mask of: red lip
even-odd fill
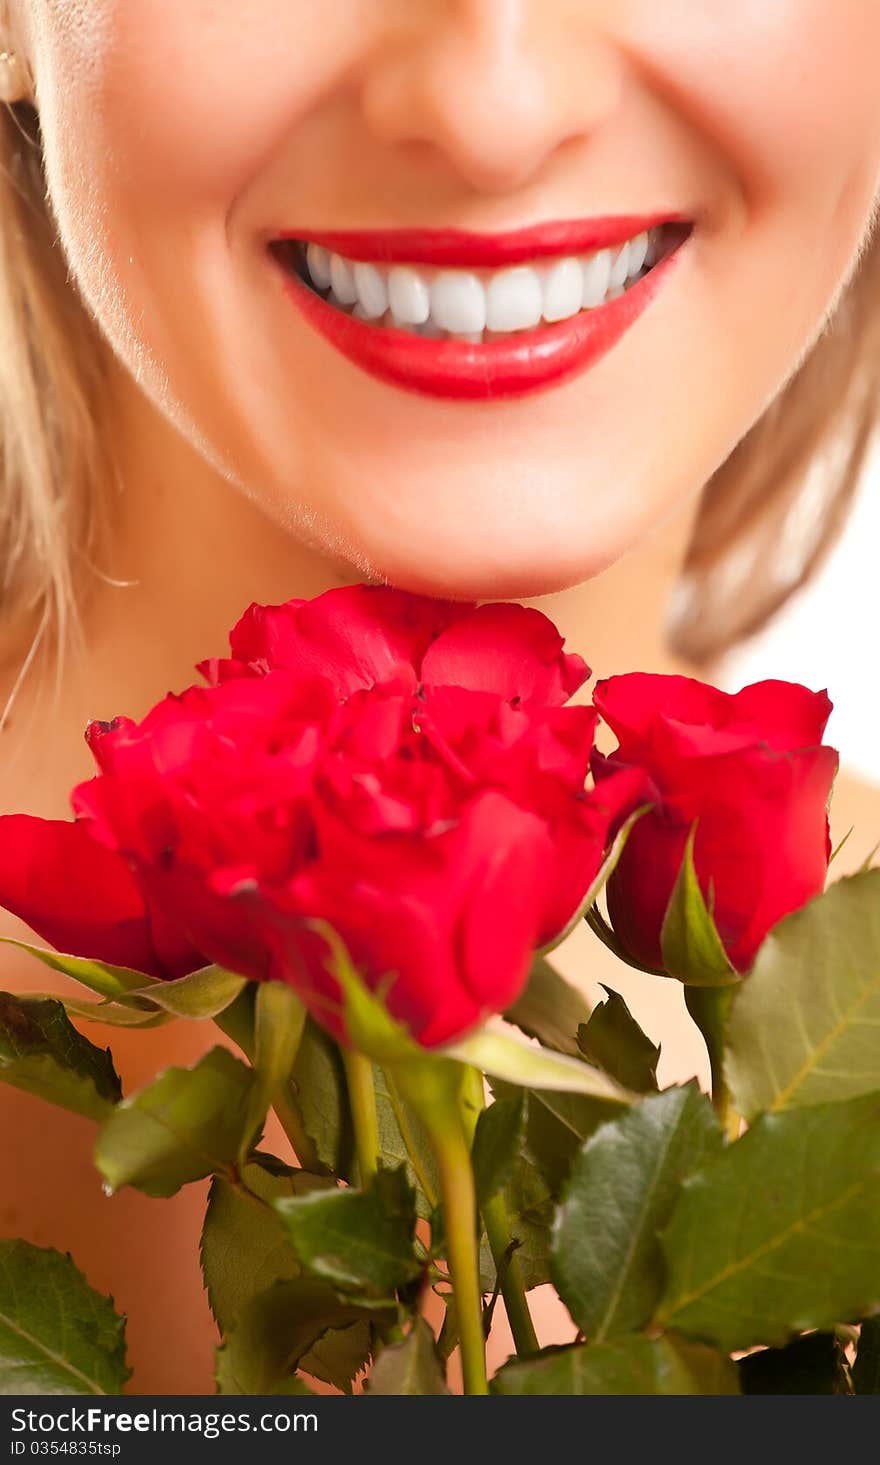
[[[368,324],[331,305],[296,276],[275,263],[285,289],[306,320],[351,362],[383,381],[422,395],[459,400],[508,399],[544,389],[586,369],[612,348],[646,308],[678,260],[680,245],[616,300],[556,323],[481,344],[425,338],[399,329]],[[487,236],[444,230],[308,235],[308,239],[354,259],[471,266],[511,263],[550,254],[579,253],[621,242],[655,223],[675,222],[667,215],[652,219],[614,219],[541,226],[507,235]],[[291,233],[284,237],[301,239],[306,236]]]
[[[448,228],[318,232],[283,230],[271,237],[280,240],[296,239],[318,244],[351,260],[390,263],[401,262],[466,268],[497,267],[547,256],[585,253],[619,244],[656,225],[689,222],[684,215],[655,213],[643,216],[610,216],[602,218],[552,221],[509,232],[490,234]]]

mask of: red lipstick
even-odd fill
[[[280,232],[273,239],[317,244],[349,260],[465,268],[495,268],[553,257],[575,256],[618,245],[659,224],[679,226],[677,242],[648,272],[614,300],[552,324],[510,333],[510,337],[477,343],[426,338],[406,330],[364,322],[331,305],[289,268],[279,266],[279,275],[290,298],[310,325],[352,362],[379,379],[425,395],[462,400],[506,399],[549,387],[587,368],[611,348],[645,309],[675,265],[679,246],[689,232],[689,221],[669,214],[553,222],[502,234],[482,234],[450,229],[372,231]]]

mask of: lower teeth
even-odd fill
[[[545,328],[551,323],[541,320],[536,325],[513,331],[500,332],[487,330],[472,334],[457,334],[438,328],[430,321],[418,325],[396,320],[389,309],[380,317],[368,317],[358,305],[345,304],[338,300],[332,290],[318,290],[312,283],[297,272],[300,279],[316,294],[337,310],[373,326],[395,329],[402,332],[440,341],[452,341],[460,343],[483,344],[504,340]],[[601,303],[605,305],[622,295],[649,272],[646,267],[624,285],[609,289]],[[581,310],[578,314],[585,314],[602,307],[589,307]]]

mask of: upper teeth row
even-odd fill
[[[333,303],[353,308],[352,313],[366,320],[378,320],[390,311],[390,323],[411,327],[425,327],[468,337],[485,331],[506,332],[533,328],[542,321],[557,322],[615,297],[656,260],[659,243],[656,230],[645,231],[621,245],[576,257],[567,257],[529,266],[517,266],[480,274],[459,269],[427,270],[404,265],[387,266],[351,261],[312,242],[307,246],[306,261],[311,282],[320,290],[330,289]]]

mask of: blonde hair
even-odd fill
[[[30,621],[60,649],[77,627],[84,566],[103,525],[99,486],[112,474],[102,419],[110,351],[71,279],[58,237],[43,171],[38,112],[29,101],[0,108],[0,623],[6,637]],[[811,351],[782,391],[705,486],[678,589],[670,607],[667,634],[672,650],[697,665],[709,663],[740,639],[758,630],[819,565],[840,531],[855,490],[878,413],[880,383],[880,234],[870,231],[845,291]]]
[[[7,660],[28,636],[32,657],[39,645],[55,647],[60,652],[80,635],[80,572],[94,550],[105,522],[102,501],[94,486],[108,481],[113,471],[102,420],[111,357],[110,350],[70,278],[45,184],[37,112],[29,103],[0,106],[0,646],[0,660]]]

